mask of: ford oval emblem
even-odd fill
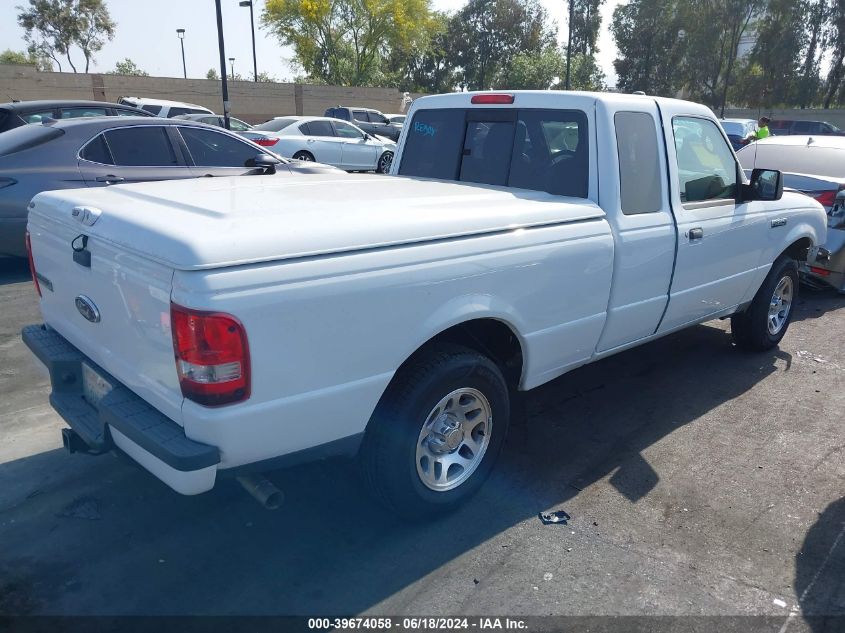
[[[78,311],[88,322],[96,323],[100,322],[101,316],[97,307],[91,299],[84,295],[78,295],[75,299],[75,304]]]

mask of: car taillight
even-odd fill
[[[25,244],[29,266],[32,279],[39,297],[43,296],[42,295],[34,263],[31,245],[31,240],[29,231],[27,230],[25,234]]]
[[[247,338],[243,325],[234,317],[223,313],[199,311],[171,304],[171,323],[177,371],[183,396],[204,406],[215,406],[243,401],[250,396],[250,368]]]
[[[836,195],[839,192],[836,190],[827,190],[823,191],[812,192],[811,196],[823,206],[828,207],[832,206],[834,204]]]
[[[253,142],[261,146],[268,147],[274,146],[278,141],[278,139],[266,138],[257,139]]]
[[[514,95],[510,94],[476,94],[471,99],[471,104],[514,104]]]

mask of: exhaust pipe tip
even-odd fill
[[[72,428],[65,428],[61,430],[63,447],[71,454],[79,452],[81,453],[85,453],[89,452],[89,446]]]
[[[265,509],[274,510],[280,508],[284,501],[284,493],[271,482],[260,474],[245,474],[236,477],[237,480],[249,494],[259,502]]]

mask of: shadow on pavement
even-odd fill
[[[742,394],[777,369],[776,363],[792,359],[782,351],[747,356],[733,349],[730,334],[716,327],[699,326],[577,370],[526,395],[523,417],[516,422],[492,478],[466,507],[436,523],[406,524],[392,517],[368,497],[350,464],[343,461],[320,462],[268,475],[286,493],[286,504],[277,512],[264,511],[231,480],[221,479],[214,491],[197,497],[180,497],[142,471],[111,456],[94,459],[55,450],[0,465],[0,613],[159,614],[352,614],[373,608],[442,566],[543,510],[560,508],[591,483],[610,475],[610,483],[632,503],[648,494],[660,479],[641,451],[712,409]]]
[[[793,321],[800,321],[818,318],[830,311],[845,307],[845,294],[840,293],[832,288],[816,289],[805,286],[801,286],[795,311],[792,317]]]
[[[22,282],[31,279],[28,262],[25,258],[0,257],[0,285]]]
[[[800,551],[796,556],[796,576],[794,586],[802,614],[814,633],[836,633],[845,630],[845,496],[830,505],[820,514],[818,520],[808,531]]]

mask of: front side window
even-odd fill
[[[374,112],[369,112],[368,114],[370,122],[374,123],[383,124],[388,124],[389,122],[386,117],[378,113]]]
[[[230,129],[234,131],[246,131],[251,129],[249,125],[242,121],[234,118],[230,118]]]
[[[352,114],[354,120],[364,122],[368,122],[368,117],[366,111],[353,111]]]
[[[114,111],[117,116],[143,117],[148,115],[135,111],[127,110],[120,108],[114,108]]]
[[[179,162],[164,127],[156,126],[145,126],[110,130],[104,134],[112,153],[115,164],[121,166],[178,166]]]
[[[51,110],[45,110],[43,111],[29,112],[21,114],[21,118],[28,124],[33,123],[39,123],[43,120],[54,116],[54,112]]]
[[[333,123],[337,137],[356,139],[360,139],[363,138],[362,133],[357,129],[351,125],[340,121],[333,122]]]
[[[560,110],[430,109],[417,112],[410,124],[399,172],[404,175],[455,180],[544,191],[557,195],[584,197],[588,195],[589,152],[586,114],[580,111]]]
[[[674,117],[673,126],[678,172],[678,182],[681,202],[692,202],[735,198],[737,183],[737,168],[733,153],[721,134],[716,124],[708,119],[692,117]]]
[[[255,148],[225,134],[206,129],[186,127],[180,127],[179,130],[187,146],[195,165],[203,167],[245,167],[247,161],[255,158],[257,152]]]
[[[162,106],[158,105],[144,105],[140,108],[154,115],[158,115],[162,110]]]

